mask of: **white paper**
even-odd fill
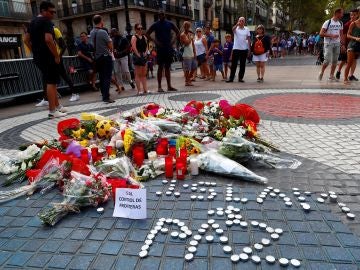
[[[147,217],[146,191],[146,189],[135,189],[121,188],[117,188],[115,198],[116,198],[115,202],[115,206],[113,216],[116,217],[120,217],[132,219],[146,219]]]

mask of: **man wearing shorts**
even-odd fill
[[[31,51],[32,49],[34,62],[41,72],[42,73],[43,81],[46,86],[47,96],[49,104],[49,112],[48,117],[53,118],[66,116],[67,109],[61,105],[59,103],[57,95],[57,85],[60,81],[59,67],[60,59],[60,55],[56,47],[53,23],[51,21],[56,13],[55,6],[51,2],[43,1],[40,5],[40,14],[31,21],[25,37],[25,43]]]
[[[322,66],[321,70],[318,76],[318,80],[321,81],[323,77],[324,72],[328,65],[331,64],[331,67],[329,79],[331,81],[335,81],[336,79],[334,75],[338,59],[340,52],[346,50],[345,44],[341,44],[341,40],[343,40],[343,26],[341,21],[340,21],[343,16],[343,8],[339,8],[334,11],[334,15],[331,19],[324,22],[320,31],[320,36],[324,38],[324,62]]]
[[[150,35],[155,31],[155,37],[154,41],[156,46],[157,54],[157,59],[158,69],[157,73],[158,87],[158,92],[164,92],[161,85],[163,70],[165,70],[165,75],[168,87],[168,91],[176,91],[178,90],[171,86],[170,68],[171,66],[173,53],[172,34],[173,30],[178,38],[179,36],[179,30],[172,22],[165,19],[165,15],[164,11],[159,11],[159,20],[152,24],[146,33],[148,40],[152,40]]]

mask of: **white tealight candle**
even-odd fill
[[[194,176],[199,174],[199,166],[197,160],[198,159],[192,158],[190,160],[190,171],[191,175],[195,175]]]
[[[155,161],[157,158],[157,153],[155,151],[152,151],[148,152],[148,159],[151,161]]]

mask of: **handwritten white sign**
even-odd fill
[[[116,196],[115,206],[113,216],[116,217],[120,217],[132,219],[146,219],[147,217],[146,193],[146,189],[139,189],[117,188],[116,193],[115,198]]]

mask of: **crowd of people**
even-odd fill
[[[238,82],[243,83],[247,61],[252,61],[256,66],[257,82],[262,83],[264,80],[266,63],[270,57],[282,57],[292,52],[299,54],[307,53],[318,54],[323,50],[324,60],[318,79],[321,80],[328,65],[331,63],[330,80],[335,80],[340,78],[342,67],[346,65],[344,76],[344,83],[348,84],[352,80],[358,80],[354,75],[356,59],[360,51],[360,22],[357,9],[350,13],[351,20],[343,26],[340,20],[343,15],[343,9],[337,9],[331,19],[324,22],[319,33],[309,35],[285,36],[285,34],[268,36],[263,25],[258,25],[253,35],[245,24],[245,18],[241,16],[232,28],[232,34],[226,34],[224,44],[214,37],[210,27],[191,29],[191,22],[185,21],[180,31],[172,22],[166,19],[163,11],[159,11],[159,20],[154,22],[146,32],[140,23],[135,24],[132,37],[124,36],[115,28],[108,30],[104,24],[103,19],[99,14],[93,17],[94,26],[89,35],[85,32],[80,33],[80,41],[77,47],[77,53],[83,69],[88,73],[87,81],[94,92],[99,90],[96,85],[96,73],[98,75],[102,101],[106,103],[115,102],[110,96],[110,84],[114,84],[118,93],[124,91],[126,82],[140,94],[148,94],[147,80],[151,74],[153,78],[153,67],[156,62],[158,66],[157,72],[158,92],[163,93],[162,79],[165,75],[168,91],[178,91],[171,85],[171,65],[175,57],[181,59],[186,87],[191,87],[197,79],[215,81],[218,71],[226,83],[234,82],[236,71],[239,65]],[[67,109],[60,104],[58,99],[57,86],[61,77],[67,82],[72,92],[71,101],[79,100],[79,95],[74,92],[74,87],[71,79],[68,75],[62,61],[62,56],[66,48],[60,30],[53,25],[52,20],[56,12],[54,5],[50,2],[45,1],[40,4],[40,14],[32,20],[26,34],[25,43],[33,52],[34,62],[42,73],[44,85],[44,98],[41,105],[49,105],[49,118],[65,116]],[[338,57],[341,61],[335,75]],[[180,49],[174,51],[179,41]]]

